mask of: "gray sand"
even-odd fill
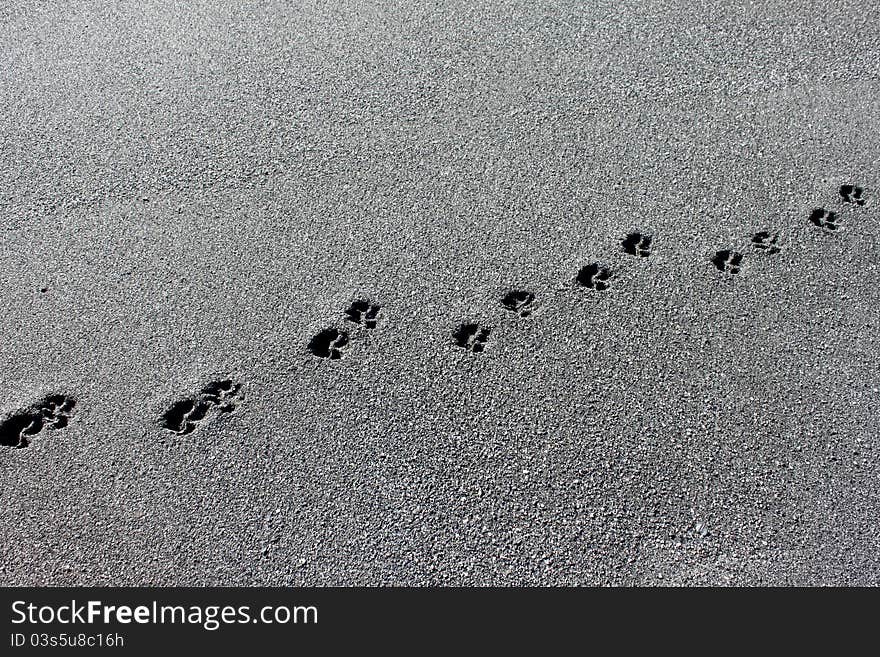
[[[880,3],[859,1],[731,3],[651,2],[323,2],[181,3],[140,0],[112,10],[99,3],[6,3],[0,10],[0,301],[0,413],[9,418],[51,394],[76,400],[67,425],[29,436],[27,448],[0,447],[0,584],[875,584],[880,576]],[[217,404],[184,435],[158,423],[169,407],[223,378],[242,386],[229,413]],[[351,338],[340,359],[317,358],[306,348],[312,335],[333,326]],[[482,354],[459,348],[451,333],[466,321],[492,329]],[[382,306],[374,330],[346,320],[345,309],[362,297]],[[581,268],[595,261],[612,269],[608,290],[587,289],[574,281]],[[523,319],[499,303],[512,288],[533,292],[536,310]],[[620,241],[633,230],[653,237],[649,258],[624,253]],[[725,248],[743,254],[738,274],[720,272],[710,259]],[[826,231],[807,220],[815,207],[837,212],[839,229]],[[779,254],[753,247],[756,231],[778,232]],[[864,187],[864,205],[843,202],[842,184]]]

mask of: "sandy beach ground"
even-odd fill
[[[876,2],[505,2],[140,2],[5,2],[0,14],[0,585],[678,584],[879,584],[880,566],[880,5]]]

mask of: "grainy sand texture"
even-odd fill
[[[730,2],[537,0],[237,2],[6,2],[0,15],[0,585],[437,585],[880,584],[880,2],[859,0]]]

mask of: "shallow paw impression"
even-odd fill
[[[457,330],[453,333],[453,337],[458,346],[474,353],[479,353],[483,351],[488,340],[490,329],[471,323],[466,323],[459,326]]]
[[[758,231],[752,238],[752,244],[755,249],[766,254],[776,254],[780,252],[781,248],[778,243],[778,233],[773,233],[769,231]]]
[[[527,317],[531,315],[534,310],[535,302],[535,294],[524,290],[511,290],[500,300],[503,307],[515,313],[521,317]]]
[[[189,398],[177,401],[164,413],[160,421],[162,427],[175,433],[183,435],[193,432],[205,419],[211,411],[215,409],[222,413],[233,412],[240,401],[241,384],[236,383],[230,379],[222,379],[208,384],[193,398]]]
[[[377,324],[377,317],[381,307],[366,300],[355,300],[345,312],[348,320],[364,326],[369,329],[375,328]]]
[[[649,235],[645,235],[635,232],[627,235],[621,242],[623,250],[627,253],[634,256],[647,257],[651,255],[651,247],[652,237]]]
[[[842,200],[848,203],[855,204],[860,206],[865,204],[864,189],[858,186],[849,184],[840,185],[839,192]]]
[[[737,252],[729,250],[721,250],[716,253],[712,260],[713,263],[718,270],[727,273],[734,274],[738,274],[740,270],[740,264],[743,256]]]
[[[814,225],[821,228],[827,232],[831,232],[836,231],[839,227],[839,219],[837,213],[821,208],[816,208],[811,213],[808,220]]]
[[[334,328],[329,328],[321,331],[312,338],[308,345],[309,351],[314,355],[321,358],[327,358],[335,360],[342,358],[345,350],[349,342],[349,337],[347,332]]]
[[[40,433],[44,428],[50,430],[61,429],[67,426],[76,403],[73,398],[63,395],[48,395],[35,405],[12,414],[0,424],[0,445],[15,448],[24,448],[28,446],[32,437]]]
[[[606,289],[610,286],[611,273],[609,268],[598,263],[594,263],[589,265],[584,266],[579,272],[576,279],[581,286],[601,291]]]

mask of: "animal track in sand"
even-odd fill
[[[232,412],[241,400],[240,395],[241,385],[230,379],[222,379],[208,384],[194,397],[181,400],[174,403],[163,415],[160,421],[162,427],[180,435],[185,435],[194,431],[205,419],[211,411],[215,409],[222,413]]]
[[[808,220],[814,225],[821,228],[827,232],[835,232],[839,227],[839,218],[837,213],[821,208],[816,208],[811,213]]]
[[[598,263],[593,263],[583,267],[579,272],[576,279],[578,283],[582,286],[600,291],[605,290],[610,286],[611,272],[609,268]]]
[[[850,184],[845,184],[840,186],[839,191],[840,196],[843,202],[854,204],[861,206],[865,204],[864,189],[858,186]]]
[[[738,274],[740,270],[740,264],[743,256],[737,252],[729,250],[723,250],[716,252],[711,261],[719,271],[731,274]]]
[[[767,231],[759,231],[753,235],[752,240],[753,247],[760,252],[772,255],[780,252],[781,248],[778,243],[778,233]]]
[[[369,329],[375,328],[377,324],[377,317],[381,307],[366,300],[355,300],[345,312],[348,320],[364,326]]]
[[[510,290],[501,300],[502,306],[508,310],[515,313],[521,317],[528,317],[533,313],[535,305],[535,295],[529,291],[521,290]]]
[[[336,328],[329,328],[321,331],[317,334],[313,336],[308,345],[309,351],[314,355],[321,358],[328,358],[332,360],[336,360],[342,358],[349,342],[349,337],[347,332]]]
[[[453,333],[453,337],[458,346],[470,352],[479,353],[484,351],[491,329],[472,323],[466,323],[460,325],[457,330]]]
[[[651,235],[646,235],[636,232],[628,234],[622,241],[621,244],[624,251],[629,254],[635,256],[646,257],[650,256],[652,239]]]
[[[61,429],[67,426],[76,403],[74,399],[66,395],[54,394],[45,397],[35,405],[12,414],[0,424],[0,445],[15,448],[24,448],[28,446],[32,437],[40,433],[42,429]]]

